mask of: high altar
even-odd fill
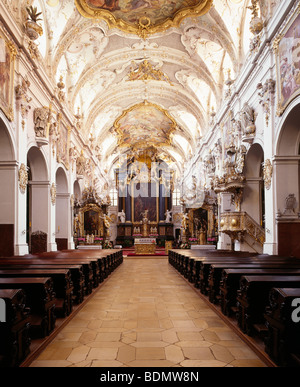
[[[168,166],[160,160],[156,160],[155,164],[149,156],[149,152],[145,152],[142,158],[133,159],[127,164],[116,171],[117,186],[119,189],[119,214],[125,214],[121,218],[117,226],[117,244],[124,246],[135,246],[136,251],[153,252],[157,244],[164,245],[166,240],[173,240],[173,224],[171,220],[169,209],[171,208],[171,190],[172,178],[171,174],[166,173]],[[150,238],[151,242],[147,243],[140,243],[141,238]],[[153,170],[156,165],[157,170]]]

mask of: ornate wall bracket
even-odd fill
[[[259,101],[263,108],[263,111],[265,115],[265,120],[267,127],[269,124],[270,117],[271,111],[271,106],[273,106],[275,102],[275,87],[276,83],[273,79],[269,79],[263,84],[259,83],[256,88],[261,91],[257,94],[261,97],[260,101]]]

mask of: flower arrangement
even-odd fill
[[[112,249],[112,245],[111,242],[107,241],[105,241],[103,245],[103,249]]]
[[[194,237],[192,237],[188,239],[190,240],[188,241],[193,242],[197,242],[198,239]]]
[[[186,243],[182,243],[180,246],[180,249],[190,249],[190,244],[188,242],[184,242]]]
[[[79,237],[77,238],[78,242],[85,242],[85,238],[83,237]]]
[[[158,237],[158,234],[149,234],[149,237]]]
[[[216,238],[214,237],[210,237],[212,238],[207,238],[207,241],[210,242],[216,242]]]
[[[94,242],[98,244],[102,242],[101,241],[104,239],[99,237],[94,237]]]

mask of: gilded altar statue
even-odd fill
[[[105,229],[106,229],[106,236],[109,237],[110,235],[109,227],[110,229],[110,224],[112,221],[112,219],[106,214],[105,213],[103,217],[102,217]]]
[[[142,214],[143,217],[142,222],[143,223],[142,228],[142,235],[144,236],[148,236],[148,225],[149,221],[148,216],[148,210],[146,209]]]

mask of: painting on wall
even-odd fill
[[[140,183],[137,189],[140,193],[140,195],[133,195],[132,198],[133,204],[132,202],[133,217],[132,215],[133,222],[141,222],[143,219],[143,214],[146,210],[147,212],[148,221],[158,223],[158,187],[156,183]]]
[[[277,62],[277,79],[278,101],[277,115],[282,115],[288,105],[300,92],[300,8],[298,7],[296,12],[287,25],[284,30],[275,41],[274,46]]]
[[[10,121],[14,120],[13,119],[13,96],[14,68],[15,56],[16,52],[11,42],[7,41],[4,35],[0,29],[0,107]]]

